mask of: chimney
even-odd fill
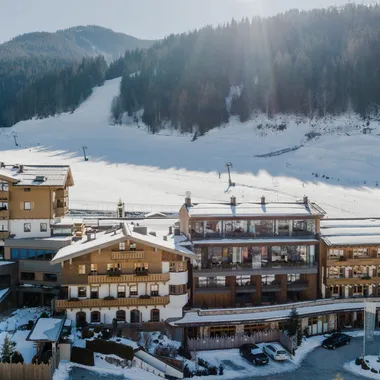
[[[24,171],[24,165],[22,164],[20,165],[19,166],[19,170],[18,171],[19,173],[23,173]]]
[[[176,227],[174,230],[174,234],[175,236],[179,236],[180,234],[180,228]]]
[[[148,230],[146,226],[135,226],[133,229],[134,232],[144,235],[147,235],[148,234]]]
[[[172,226],[169,226],[169,235],[172,235],[173,234],[173,230]]]
[[[191,194],[188,190],[188,192],[186,192],[185,200],[185,204],[187,207],[191,207],[192,205],[191,198]]]
[[[231,196],[230,202],[231,204],[231,206],[236,206],[236,197],[235,196]]]
[[[163,240],[166,241],[167,241],[167,236],[165,236],[167,235],[163,236]]]
[[[0,168],[5,168],[5,163],[4,162],[0,162]]]
[[[306,196],[304,196],[303,198],[303,202],[306,206],[309,202],[308,197]]]
[[[264,205],[266,204],[265,196],[261,196],[261,204]]]

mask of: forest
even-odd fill
[[[194,132],[194,128],[201,134],[228,121],[230,115],[236,115],[243,122],[250,118],[253,112],[265,112],[269,116],[281,113],[320,117],[330,114],[334,115],[349,111],[356,112],[365,117],[376,112],[380,101],[380,73],[378,66],[380,59],[380,5],[367,6],[350,4],[342,8],[331,8],[304,12],[294,10],[268,18],[245,19],[239,22],[233,21],[215,28],[207,27],[180,35],[172,35],[143,52],[126,52],[120,94],[112,103],[112,114],[116,122],[121,121],[124,113],[136,118],[137,111],[143,110],[142,119],[153,133],[166,125],[184,132]]]

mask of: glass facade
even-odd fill
[[[57,251],[56,250],[38,249],[29,249],[15,248],[11,248],[11,259],[14,260],[52,260]]]
[[[285,266],[314,265],[315,259],[314,250],[310,250],[310,246],[300,246],[266,246],[244,247],[204,247],[195,249],[195,261],[194,265],[195,269],[211,269],[216,268],[220,269],[237,268],[243,269],[244,268],[258,269],[262,267],[278,267]]]

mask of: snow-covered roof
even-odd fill
[[[215,245],[236,244],[292,244],[296,243],[301,245],[304,244],[317,244],[319,240],[313,239],[305,239],[294,237],[290,237],[286,238],[263,238],[251,239],[247,238],[239,239],[214,239],[194,240],[193,243],[195,245],[208,245],[206,244],[212,245],[217,244]]]
[[[380,219],[331,219],[321,221],[321,236],[325,243],[330,246],[354,245],[380,245]]]
[[[190,217],[259,217],[265,216],[268,217],[298,217],[302,218],[314,215],[319,216],[324,215],[323,210],[319,209],[315,204],[311,203],[306,204],[299,202],[288,203],[276,202],[263,204],[259,203],[237,203],[235,207],[229,203],[210,203],[194,204],[187,208]]]
[[[73,184],[71,175],[70,166],[64,165],[12,165],[8,166],[8,165],[0,169],[0,175],[15,183],[18,186],[43,186],[64,187],[69,176],[70,176],[69,186]],[[22,170],[20,170],[20,166],[22,166]]]
[[[39,318],[36,323],[33,327],[26,340],[33,341],[38,341],[57,342],[59,339],[65,322],[65,318]]]
[[[251,308],[234,309],[234,313],[226,313],[226,309],[216,310],[210,310],[207,312],[203,310],[186,312],[182,318],[174,321],[168,322],[173,326],[204,324],[236,324],[244,322],[250,322],[273,321],[283,320],[288,318],[291,311],[290,307],[283,308],[279,310],[275,306],[272,311],[269,307],[259,307],[253,312]],[[302,316],[313,315],[338,311],[359,310],[364,309],[365,302],[362,300],[358,300],[358,302],[349,302],[343,303],[337,302],[333,302],[329,304],[323,303],[318,304],[318,301],[315,301],[315,305],[309,306],[310,303],[306,306],[299,305],[296,309],[299,315]],[[376,302],[376,307],[380,309],[380,302]],[[258,311],[261,309],[265,309],[265,311]]]
[[[0,260],[0,266],[12,264],[15,264],[15,262],[10,261],[6,261]]]
[[[7,295],[8,295],[10,291],[10,288],[8,288],[0,290],[0,303],[6,296]]]
[[[182,246],[181,243],[186,237],[172,235],[168,236],[166,241],[162,238],[148,234],[146,235],[133,231],[133,226],[131,226],[126,223],[121,223],[121,226],[105,232],[92,233],[92,239],[88,240],[87,236],[85,236],[80,240],[60,249],[50,263],[54,264],[66,261],[83,255],[92,252],[97,249],[103,249],[119,242],[125,241],[130,239],[136,242],[148,245],[171,252],[189,257],[194,255],[192,251]]]

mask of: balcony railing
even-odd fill
[[[345,257],[340,257],[328,256],[327,265],[330,266],[346,266],[367,265],[379,265],[380,263],[380,257],[374,256],[364,256],[351,258]]]
[[[0,189],[0,199],[3,200],[8,200],[9,198],[9,191],[1,191]]]
[[[112,254],[112,260],[125,261],[132,261],[137,260],[144,259],[144,251],[113,251]]]
[[[277,234],[273,233],[262,233],[262,234],[251,232],[210,232],[202,233],[191,231],[191,236],[192,240],[207,240],[228,238],[235,239],[240,239],[247,238],[252,239],[275,238],[294,238],[296,237],[301,239],[304,238],[315,238],[315,232],[305,231],[293,231],[292,236],[288,234],[282,233]]]
[[[136,306],[147,306],[168,305],[170,301],[169,296],[162,296],[160,297],[138,298],[130,297],[126,298],[106,299],[79,299],[64,300],[60,299],[56,300],[56,309],[77,308],[104,307],[113,307]]]
[[[121,274],[117,276],[111,276],[107,274],[96,274],[88,276],[88,283],[91,284],[114,283],[130,283],[153,282],[165,282],[169,281],[170,275],[169,273],[161,273],[157,274],[138,275],[134,274]]]
[[[363,276],[361,277],[353,277],[331,278],[331,277],[326,279],[326,284],[327,286],[332,285],[355,285],[376,284],[380,284],[380,277],[375,277]]]
[[[307,280],[298,280],[287,284],[287,289],[290,291],[297,291],[307,289],[309,286],[309,284]]]
[[[9,236],[9,231],[0,231],[0,239],[7,239]]]
[[[58,199],[68,197],[68,190],[66,189],[61,189],[57,190],[56,194],[56,198]]]
[[[8,209],[4,210],[5,209],[0,209],[0,218],[4,218],[8,219],[9,217],[9,211]]]

